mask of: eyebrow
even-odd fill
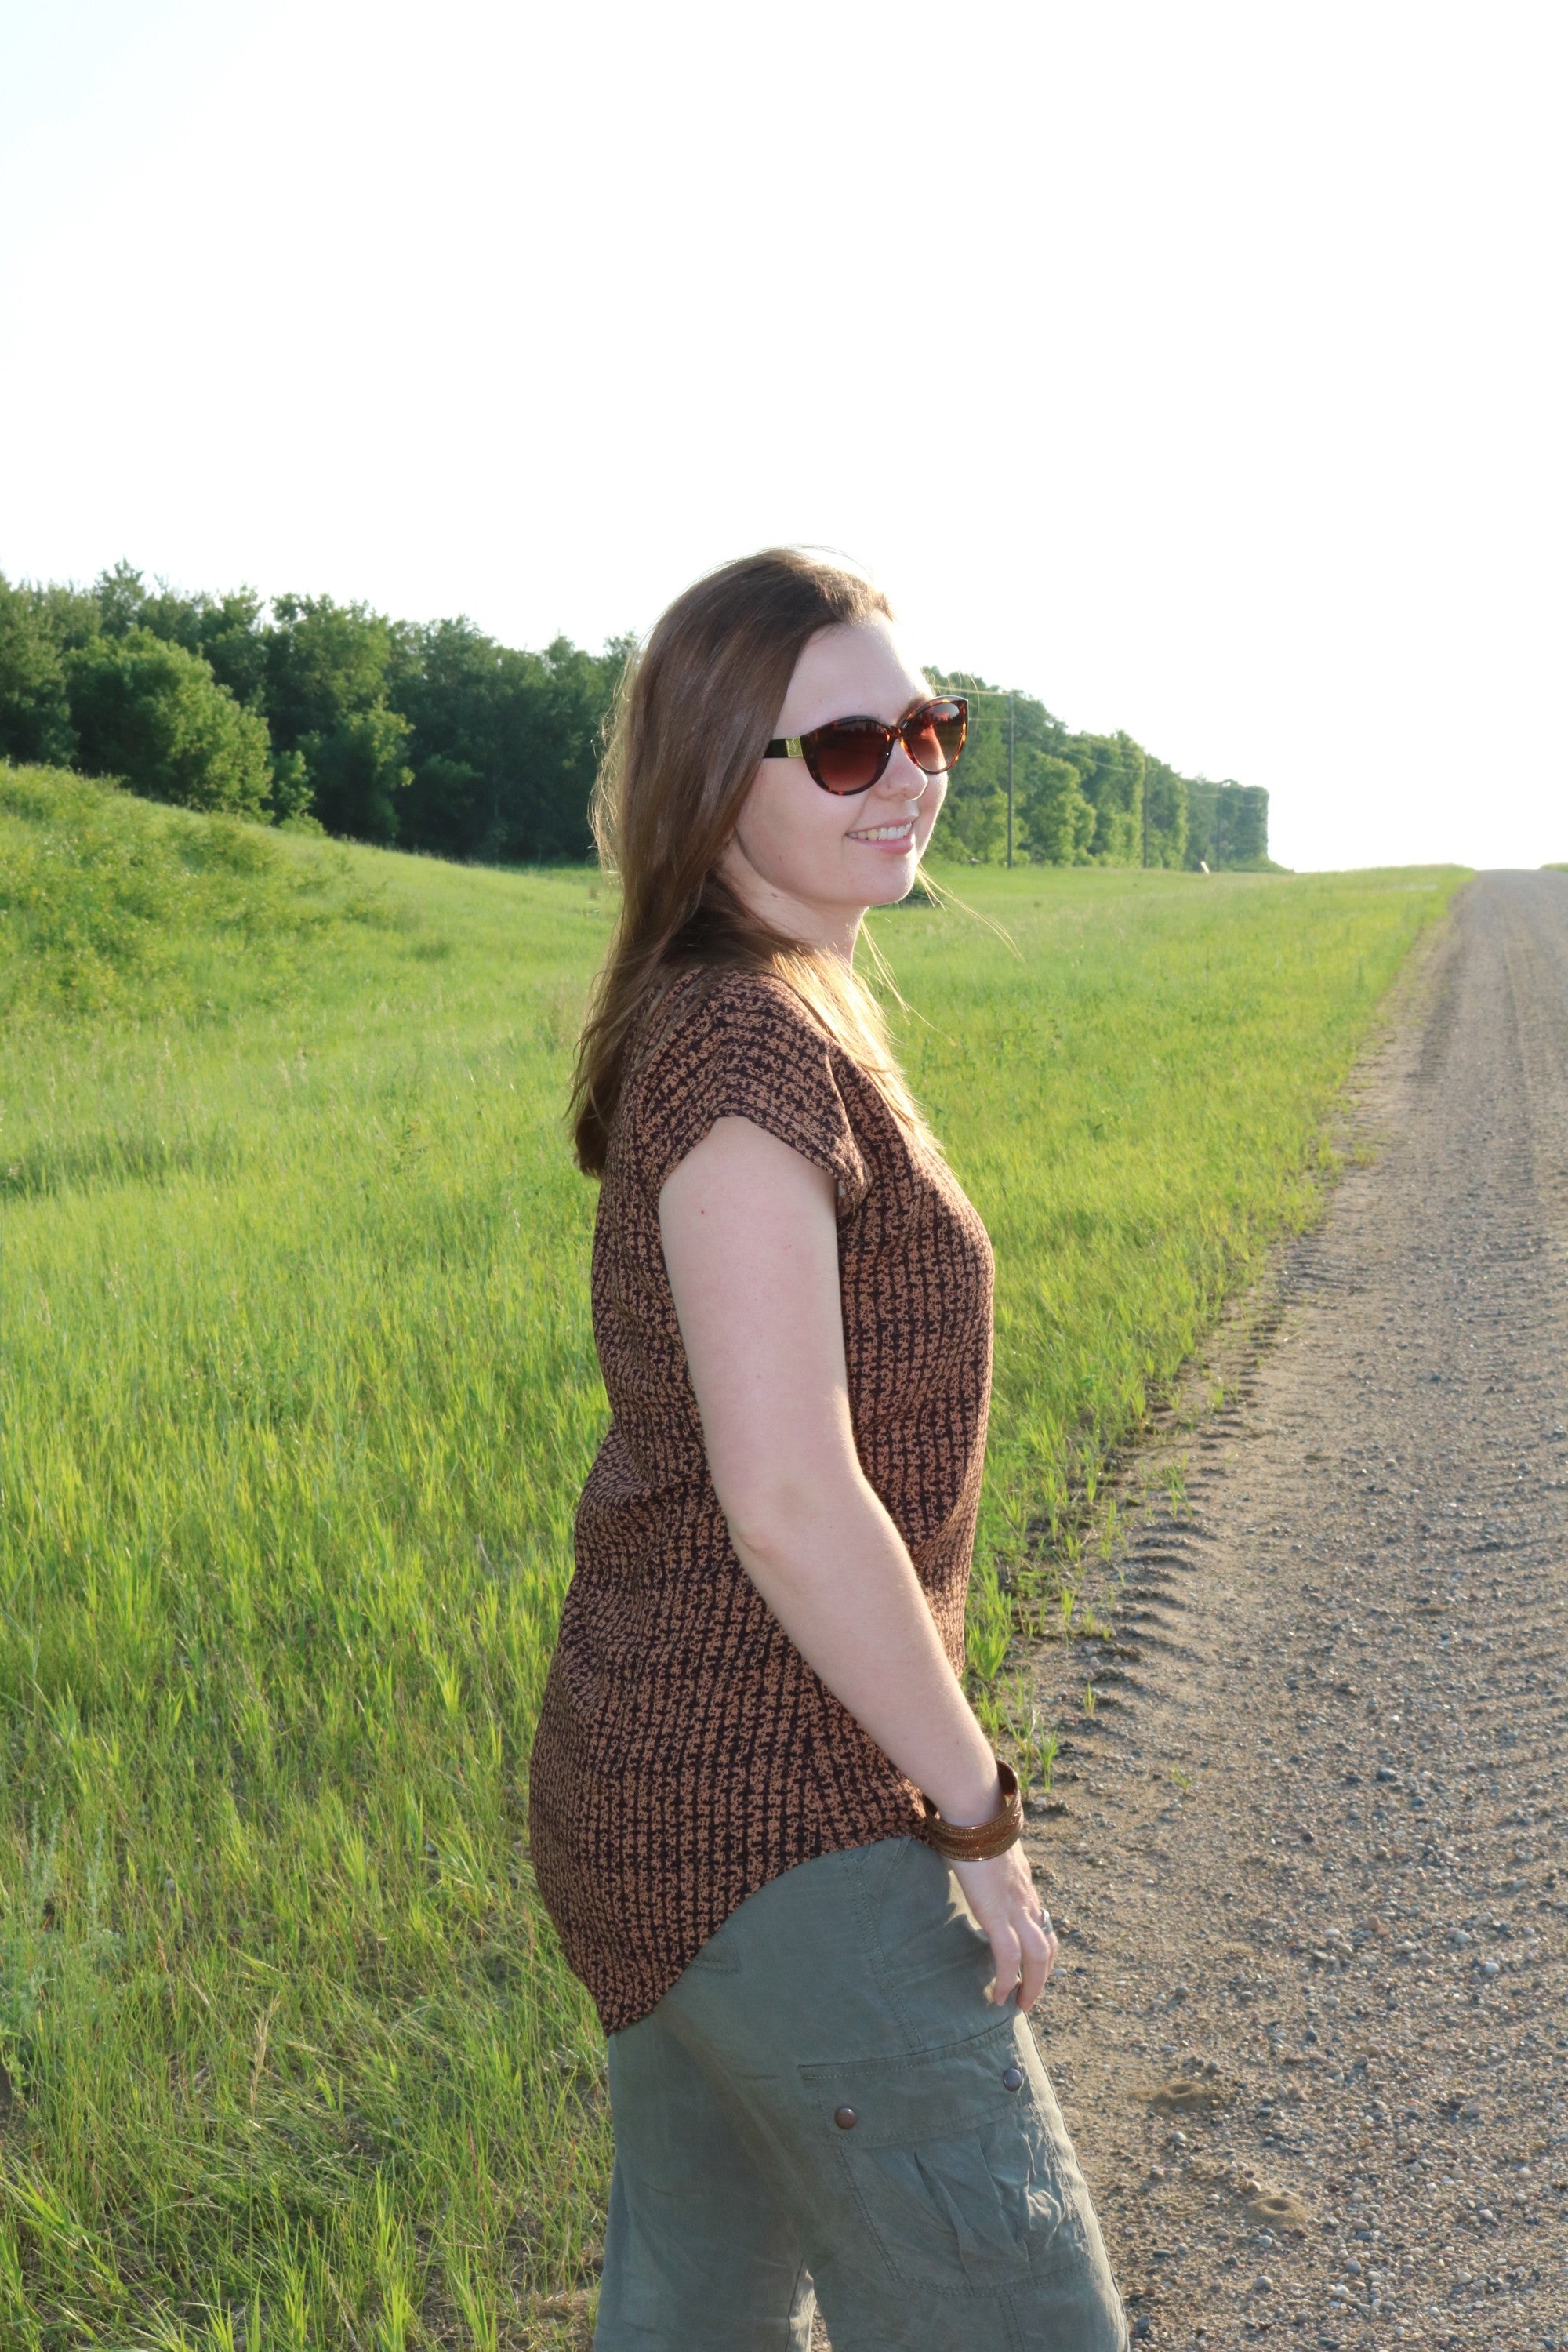
[[[914,695],[901,709],[899,720],[891,723],[900,725],[913,713],[929,702],[945,698],[932,694],[929,691]],[[868,713],[845,713],[844,717],[873,717]],[[886,724],[890,722],[877,721],[880,724]]]
[[[842,711],[834,719],[817,722],[818,727],[842,724],[851,719],[867,719],[879,725],[901,725],[914,712],[929,702],[952,698],[939,694],[934,694],[929,690],[913,696],[901,709],[899,719],[893,722],[881,721],[870,711]],[[816,728],[801,730],[805,733],[816,733]],[[780,738],[779,740],[799,740]]]

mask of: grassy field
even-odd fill
[[[571,1169],[560,1118],[574,1027],[613,900],[595,875],[466,870],[178,816],[70,780],[0,769],[0,2346],[295,2347],[541,2344],[563,2337],[591,2284],[608,2150],[596,2031],[543,1923],[524,1861],[522,1767],[569,1552],[574,1498],[605,1420],[585,1299],[594,1192]],[[1228,877],[1038,871],[954,877],[976,908],[1006,923],[1017,952],[964,913],[910,908],[879,918],[879,936],[918,1018],[903,1025],[912,1078],[994,1235],[1000,1273],[995,1432],[971,1642],[978,1685],[994,1709],[1012,1625],[994,1570],[1072,1502],[1279,1233],[1314,1213],[1331,1102],[1403,956],[1460,878],[1451,872]]]

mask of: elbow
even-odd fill
[[[778,1474],[720,1492],[720,1499],[732,1543],[744,1564],[784,1571],[818,1551],[825,1519],[840,1519],[847,1496],[835,1497],[832,1476]]]

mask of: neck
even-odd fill
[[[866,908],[820,904],[784,891],[766,881],[752,866],[737,843],[731,841],[722,859],[722,872],[750,913],[783,936],[805,947],[832,952],[852,970],[855,949]]]

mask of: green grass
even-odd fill
[[[608,2154],[597,2032],[555,1953],[524,1863],[521,1777],[583,1477],[605,1419],[585,1297],[594,1192],[571,1169],[560,1118],[575,1024],[612,902],[596,876],[466,870],[181,817],[68,779],[0,771],[0,2346],[513,2346],[556,2340],[547,2299],[591,2282]],[[879,919],[901,985],[926,1018],[907,1030],[910,1072],[995,1238],[999,1267],[996,1415],[983,1548],[1019,1553],[1073,1502],[1278,1234],[1314,1213],[1331,1099],[1405,952],[1459,878],[1450,872],[1284,877],[1030,872],[965,876],[965,895],[1009,926],[1022,960],[962,913],[904,909]],[[1011,1628],[989,1564],[978,1582],[972,1645],[983,1678],[999,1669]]]
[[[1294,877],[1035,871],[952,877],[975,908],[1004,919],[1024,959],[1021,964],[958,918],[902,912],[881,921],[903,994],[926,1018],[905,1028],[905,1058],[916,1088],[990,1229],[997,1260],[995,1395],[970,1626],[970,1662],[986,1680],[999,1668],[1013,1626],[992,1563],[1027,1559],[1043,1532],[1055,1577],[1110,1448],[1142,1422],[1237,1286],[1257,1271],[1271,1244],[1314,1216],[1334,1161],[1326,1112],[1408,947],[1461,878],[1450,870]]]

